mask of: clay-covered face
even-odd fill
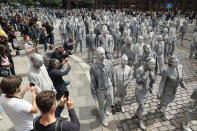
[[[139,43],[142,43],[143,42],[143,38],[139,37]]]
[[[174,59],[176,60],[171,61],[171,66],[174,67],[178,67],[178,59]]]
[[[33,59],[32,62],[34,67],[39,68],[43,65],[43,61],[42,56],[38,55],[34,56],[33,55]]]
[[[150,52],[151,54],[151,48],[152,47],[148,46],[145,48],[145,52],[149,54]]]
[[[129,38],[128,37],[127,42],[130,46],[132,44],[132,40],[133,39]]]
[[[105,57],[105,53],[104,49],[102,50],[97,50],[97,59],[101,61],[104,61]]]
[[[151,62],[149,63],[148,64],[148,68],[149,70],[154,71],[155,67],[155,62]]]
[[[128,60],[126,59],[122,59],[121,62],[122,66],[124,66],[128,64]]]

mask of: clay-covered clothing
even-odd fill
[[[127,95],[127,91],[126,90],[128,86],[128,85],[131,81],[133,76],[133,71],[129,66],[125,65],[124,69],[122,66],[123,65],[119,65],[115,67],[115,74],[116,78],[117,88],[116,96],[121,97],[121,96],[125,96]]]
[[[38,91],[38,93],[42,91],[43,90],[50,90],[56,92],[52,82],[49,76],[45,66],[43,65],[38,69],[32,66],[30,70],[30,72],[28,76],[28,79],[29,81],[34,83],[38,85],[37,93]]]
[[[145,72],[144,69],[143,65],[142,67],[141,65],[136,71],[136,86],[135,93],[136,99],[139,104],[144,104],[147,99],[148,98],[150,89],[152,88],[154,83],[155,83],[155,78],[153,78],[150,76],[150,72],[149,71]],[[146,78],[144,77],[146,73],[147,74],[148,74]]]
[[[186,88],[185,85],[184,81],[183,80],[182,65],[178,65],[178,70],[173,71],[172,72],[170,68],[164,70],[163,73],[160,83],[159,87],[159,91],[161,98],[160,97],[161,101],[161,105],[166,106],[171,102],[174,100],[178,86],[180,85],[182,88]]]
[[[93,96],[96,96],[97,94],[97,89],[101,89],[102,90],[107,89],[111,87],[116,86],[116,82],[115,78],[114,71],[112,64],[113,63],[109,60],[105,59],[103,64],[98,63],[97,61],[91,65],[90,73],[91,81],[91,92]]]

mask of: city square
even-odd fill
[[[28,5],[24,7],[18,3],[19,9],[13,6],[14,3],[1,4],[1,13],[0,20],[1,24],[0,37],[1,37],[0,48],[1,63],[0,72],[1,87],[0,109],[0,131],[17,131],[22,130],[22,126],[19,128],[17,120],[21,120],[23,116],[18,119],[13,117],[17,117],[18,107],[16,102],[14,107],[8,103],[12,100],[21,99],[27,101],[34,110],[26,113],[32,115],[29,128],[23,130],[56,130],[56,124],[57,120],[65,118],[67,123],[61,122],[61,130],[84,131],[139,131],[143,130],[152,131],[197,131],[197,93],[197,20],[195,15],[197,8],[197,1],[184,1],[179,2],[175,0],[158,2],[141,0],[116,0],[110,1],[106,0],[95,0],[85,1],[69,0],[67,1],[62,1],[59,10],[51,5],[58,6],[58,3],[49,3],[44,7],[42,2],[37,2],[37,5],[32,6]],[[15,78],[15,76],[22,78],[21,86],[17,87],[14,94],[6,94],[9,87],[5,89],[5,82]],[[41,96],[47,98],[46,93],[53,92],[54,96],[53,101],[53,105],[47,114],[42,111],[49,107],[37,100],[50,103],[41,98]],[[63,107],[59,117],[55,117],[56,110],[60,109],[60,107]],[[6,63],[9,63],[6,69],[7,75],[2,73]],[[54,116],[53,121],[46,121],[50,115]],[[1,52],[6,52],[4,57]],[[19,93],[24,93],[22,98]],[[65,92],[70,92],[67,97]],[[55,127],[50,129],[50,124]],[[39,127],[34,125],[39,123]],[[24,119],[24,122],[29,121]]]

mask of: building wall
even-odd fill
[[[64,8],[68,9],[77,8],[77,1],[79,0],[62,0],[63,6]]]
[[[189,9],[192,10],[197,10],[197,0],[95,0],[95,4],[96,8],[120,8],[118,9],[127,8],[131,8],[139,10],[169,10],[167,9],[166,8],[166,3],[172,3],[173,7],[171,10],[180,10],[184,12],[185,11]],[[132,5],[134,6],[131,6]]]

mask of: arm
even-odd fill
[[[67,129],[75,131],[79,131],[80,129],[80,124],[77,116],[74,109],[70,109],[68,110],[71,121],[72,122],[65,122],[63,125],[63,129]]]
[[[62,72],[58,70],[55,70],[54,73],[55,76],[63,76],[68,74],[71,69],[71,67],[69,65],[66,70]]]
[[[91,82],[91,86],[90,84],[91,88],[91,93],[93,97],[96,97],[97,95],[97,91],[96,90],[97,84],[96,79],[94,74],[93,67],[91,67],[90,72]]]
[[[29,113],[37,113],[38,109],[36,102],[36,97],[37,85],[33,86],[35,87],[31,87],[32,101],[32,107]]]
[[[61,117],[60,116],[64,108],[64,106],[58,105],[55,112],[55,118]]]
[[[160,98],[162,95],[163,90],[165,86],[167,78],[167,71],[163,71],[163,73],[159,86],[158,97]]]

